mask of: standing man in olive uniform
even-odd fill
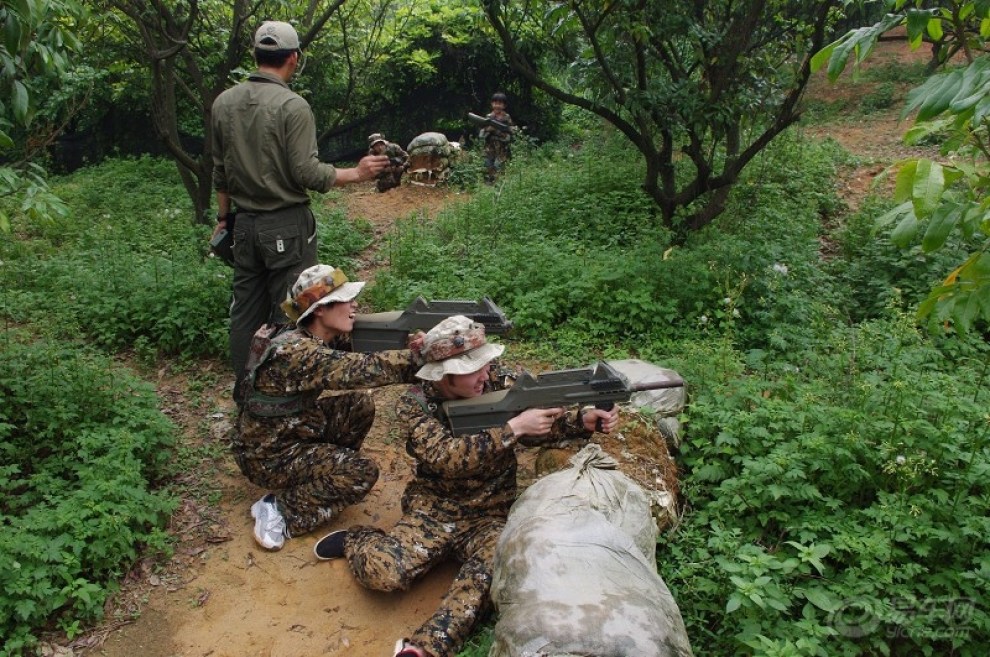
[[[345,507],[363,499],[378,479],[378,466],[359,451],[375,417],[375,405],[370,393],[358,389],[415,381],[423,333],[410,337],[410,349],[365,353],[352,353],[347,335],[352,331],[357,305],[356,297],[365,283],[348,281],[342,270],[322,264],[304,270],[282,307],[295,324],[279,330],[267,324],[255,334],[242,387],[243,394],[237,430],[232,446],[237,465],[252,483],[272,490],[252,506],[255,539],[264,549],[279,550],[287,537],[305,534],[328,520]],[[348,390],[338,395],[320,397],[326,390]]]
[[[397,411],[408,453],[416,459],[415,478],[407,485],[402,500],[403,516],[388,533],[374,527],[358,526],[328,534],[313,547],[318,559],[346,558],[353,574],[365,588],[383,591],[405,590],[417,578],[452,556],[463,562],[439,608],[409,639],[399,639],[395,654],[404,657],[453,657],[490,608],[489,594],[495,548],[510,507],[516,496],[516,444],[530,446],[572,438],[590,438],[600,418],[604,432],[611,432],[617,424],[617,410],[548,408],[525,410],[502,426],[469,435],[455,436],[443,418],[440,405],[447,400],[475,397],[499,387],[492,377],[492,361],[503,353],[504,347],[486,341],[483,325],[459,315],[445,319],[426,334],[422,349],[426,363],[416,374],[424,383],[411,387],[398,403]]]
[[[309,191],[326,192],[336,185],[372,180],[389,164],[386,156],[366,156],[354,168],[338,169],[318,159],[315,120],[309,104],[287,86],[302,58],[299,38],[291,24],[268,20],[259,27],[254,38],[254,55],[258,69],[245,81],[218,95],[212,106],[213,179],[218,205],[218,223],[214,235],[224,228],[233,232],[233,297],[230,312],[230,353],[236,381],[235,398],[239,397],[239,385],[253,334],[263,323],[285,319],[278,307],[290,286],[304,269],[317,263],[316,221],[309,207]]]

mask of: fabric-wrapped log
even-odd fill
[[[588,444],[571,459],[571,467],[542,478],[526,490],[513,505],[496,551],[491,595],[499,616],[489,657],[562,657],[570,655],[635,655],[639,657],[690,657],[692,653],[679,608],[657,572],[655,557],[657,527],[651,515],[649,498],[641,487],[616,469],[617,463],[596,444]]]

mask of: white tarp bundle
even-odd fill
[[[655,556],[657,528],[650,512],[650,501],[641,487],[616,469],[616,461],[591,442],[571,459],[571,467],[544,477],[527,489],[514,504],[496,551],[491,594],[499,616],[489,657],[562,657],[566,656],[627,657],[689,657],[692,653],[678,607],[657,571]]]
[[[641,409],[648,409],[654,417],[657,428],[671,451],[680,448],[680,425],[676,417],[683,411],[686,400],[686,388],[682,385],[675,387],[635,392],[629,401],[632,406]],[[610,364],[624,374],[631,384],[635,385],[645,380],[682,380],[676,371],[658,366],[636,359],[608,361]]]

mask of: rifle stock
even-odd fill
[[[478,301],[458,300],[442,300],[428,301],[420,296],[404,310],[356,315],[351,337],[353,351],[372,352],[407,348],[407,340],[410,333],[420,330],[428,330],[451,315],[463,315],[484,325],[486,334],[504,334],[513,326],[502,311],[488,296]]]
[[[600,361],[588,368],[553,371],[535,376],[523,373],[510,388],[480,395],[472,398],[443,402],[442,410],[454,435],[469,434],[504,425],[509,419],[530,408],[548,408],[578,404],[582,406],[594,404],[598,408],[609,409],[617,402],[628,402],[635,392],[680,387],[685,384],[679,376],[667,374],[652,366],[658,372],[653,379],[645,379],[633,384],[615,365],[620,361]]]

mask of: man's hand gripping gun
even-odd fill
[[[408,335],[419,330],[427,331],[451,315],[463,315],[484,325],[486,334],[504,334],[513,327],[501,309],[486,296],[478,301],[454,300],[442,300],[428,301],[419,296],[405,311],[395,311],[356,315],[351,337],[352,349],[356,352],[372,352],[407,348]]]
[[[473,398],[448,401],[442,404],[442,409],[454,435],[471,434],[502,425],[523,411],[532,408],[551,408],[577,404],[582,406],[593,405],[604,410],[610,410],[616,402],[628,402],[635,392],[680,387],[684,385],[683,380],[671,372],[643,361],[626,360],[622,361],[599,361],[588,368],[554,371],[534,376],[525,372],[507,389],[483,394]]]

